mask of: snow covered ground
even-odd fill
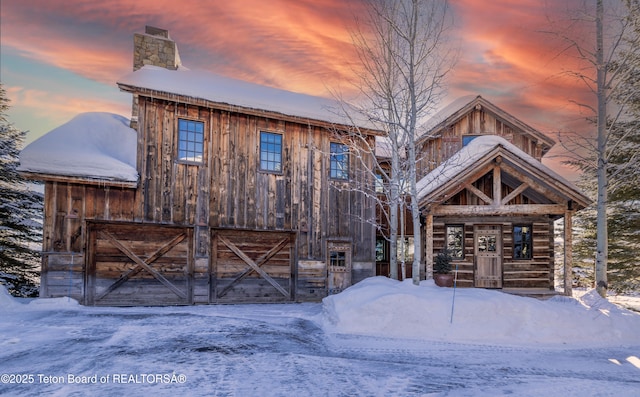
[[[0,287],[0,396],[118,396],[122,395],[187,396],[448,396],[638,396],[640,389],[640,314],[621,308],[588,291],[578,299],[558,297],[543,301],[479,289],[456,289],[440,288],[427,280],[420,285],[372,277],[318,304],[292,304],[114,308],[84,307],[67,298],[26,300],[13,299]],[[640,298],[624,300],[631,306],[639,304]]]

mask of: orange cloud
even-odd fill
[[[354,16],[363,13],[362,2],[335,0],[236,0],[232,1],[168,0],[112,0],[108,2],[89,0],[43,1],[41,0],[2,1],[2,45],[18,50],[24,56],[111,86],[132,68],[133,33],[143,31],[145,24],[168,29],[172,38],[177,42],[183,63],[193,69],[203,69],[244,80],[315,95],[328,95],[328,88],[336,89],[351,78],[356,61],[349,32]],[[569,100],[583,103],[594,101],[584,86],[566,76],[567,70],[578,70],[585,66],[578,59],[562,52],[564,44],[544,31],[564,28],[559,22],[580,0],[545,2],[538,0],[451,0],[455,26],[449,31],[460,44],[460,58],[449,76],[449,98],[469,94],[480,94],[543,132],[584,128],[580,122],[585,114]],[[44,93],[33,86],[19,93],[19,102],[53,118],[79,111],[121,107],[127,115],[129,103],[118,104],[76,97],[63,93]]]
[[[183,61],[188,67],[208,70],[259,83],[273,85],[292,90],[327,95],[325,87],[345,78],[350,72],[350,38],[346,27],[351,18],[349,6],[341,2],[326,0],[322,2],[263,1],[253,0],[222,2],[143,0],[132,2],[125,0],[112,1],[108,5],[90,0],[79,0],[72,2],[50,2],[34,4],[33,0],[11,3],[2,14],[10,14],[2,23],[7,27],[3,33],[4,44],[18,49],[26,56],[73,72],[91,79],[110,84],[132,68],[132,33],[144,30],[145,24],[166,28],[178,43]]]

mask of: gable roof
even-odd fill
[[[121,90],[129,92],[149,91],[176,95],[208,101],[215,104],[225,105],[239,111],[258,112],[262,114],[266,111],[282,115],[325,124],[329,123],[350,126],[354,121],[347,118],[342,110],[342,104],[336,100],[292,92],[222,76],[206,71],[196,71],[181,67],[176,70],[170,70],[154,66],[147,65],[119,79],[117,83]],[[357,124],[363,128],[375,130],[375,126],[366,120],[355,120]]]
[[[561,176],[502,137],[491,135],[477,137],[450,158],[417,182],[418,200],[421,205],[442,202],[449,198],[448,192],[458,187],[463,180],[470,176],[480,168],[489,163],[500,156],[523,169],[540,180],[544,180],[548,187],[562,196],[574,201],[583,208],[590,204],[591,200],[586,196],[572,183]]]
[[[425,132],[422,139],[428,139],[433,136],[437,131],[457,122],[478,107],[479,107],[491,113],[516,129],[530,135],[543,144],[543,154],[555,145],[555,141],[539,131],[511,115],[490,102],[479,95],[475,96],[472,95],[459,98],[443,108],[427,121],[423,128]]]

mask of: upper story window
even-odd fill
[[[513,259],[532,259],[532,227],[528,225],[514,225],[513,230]]]
[[[462,146],[464,147],[468,145],[471,141],[478,137],[479,136],[473,135],[467,135],[462,137]]]
[[[375,192],[378,193],[384,193],[385,189],[384,188],[384,178],[382,174],[376,173],[375,176]]]
[[[192,162],[203,162],[204,134],[204,123],[202,122],[183,119],[178,119],[178,160]]]
[[[347,180],[348,178],[349,155],[349,151],[348,146],[343,144],[331,142],[330,145],[330,178],[334,179]]]
[[[282,136],[281,134],[266,132],[260,132],[260,170],[271,172],[282,172]]]

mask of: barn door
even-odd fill
[[[211,303],[237,303],[286,302],[294,299],[295,234],[290,232],[235,230],[213,230],[212,242]]]
[[[328,294],[337,294],[351,285],[351,274],[352,270],[351,259],[351,244],[347,242],[328,242],[327,258],[328,280]]]
[[[475,272],[475,286],[481,288],[502,288],[502,240],[501,227],[496,225],[484,226],[476,226],[474,234],[475,248],[475,259],[476,263]]]
[[[192,275],[192,229],[188,228],[124,223],[89,223],[88,228],[88,255],[86,287],[88,305],[126,306],[137,305],[171,305],[192,303],[191,279]]]

